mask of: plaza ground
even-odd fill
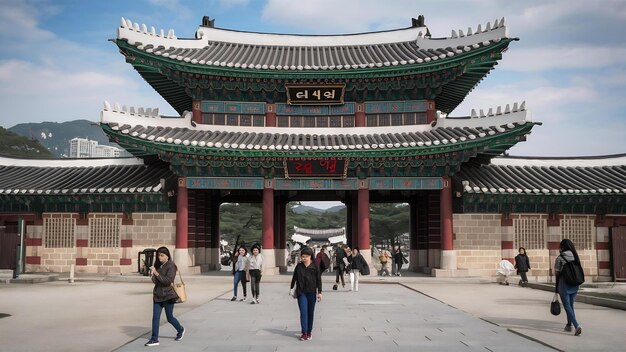
[[[161,345],[151,349],[178,351],[293,351],[329,349],[358,349],[362,351],[396,350],[405,351],[621,351],[626,341],[623,324],[626,319],[626,311],[580,303],[576,304],[577,317],[583,327],[583,333],[579,338],[563,331],[565,315],[554,317],[548,313],[552,292],[515,286],[500,286],[487,279],[439,279],[415,275],[392,278],[368,277],[363,280],[359,292],[331,291],[335,276],[324,276],[324,299],[317,307],[312,341],[297,341],[300,330],[296,302],[288,296],[289,275],[262,278],[261,305],[230,301],[232,294],[232,277],[224,273],[185,277],[190,301],[176,306],[175,314],[187,330],[184,340],[179,342],[172,340],[176,332],[162,318]],[[0,284],[0,343],[3,351],[142,351],[150,349],[143,345],[149,336],[151,313],[151,283],[144,277],[106,277],[90,276],[81,278],[72,284],[62,281],[33,284]],[[625,289],[618,284],[611,289],[619,293]]]

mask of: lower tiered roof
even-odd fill
[[[17,211],[32,210],[59,211],[112,211],[169,210],[169,203],[163,191],[163,185],[174,177],[165,164],[159,164],[148,166],[141,159],[130,158],[98,159],[61,159],[51,160],[19,159],[0,157],[0,211]]]
[[[480,145],[481,154],[499,155],[525,137],[536,123],[531,121],[524,104],[498,108],[495,113],[491,109],[488,114],[451,118],[439,117],[433,125],[374,127],[335,128],[316,129],[312,128],[250,127],[194,124],[191,120],[191,114],[178,118],[145,115],[113,108],[107,103],[102,113],[101,124],[105,132],[120,144],[137,156],[149,154],[151,149],[185,154],[198,155],[273,157],[299,157],[303,156],[332,157],[423,155],[459,151]]]
[[[465,164],[454,177],[457,190],[462,195],[463,211],[473,212],[478,210],[504,212],[551,212],[569,212],[586,213],[609,212],[622,213],[626,211],[626,154],[597,157],[544,158],[510,157],[493,158],[490,164]]]

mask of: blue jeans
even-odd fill
[[[567,316],[567,325],[572,325],[576,328],[578,328],[579,324],[576,319],[574,308],[575,297],[576,297],[578,290],[578,286],[570,286],[565,283],[563,279],[561,279],[559,285],[559,294],[561,298],[562,303]]]
[[[237,298],[237,287],[240,280],[243,288],[243,294],[245,298],[247,295],[247,291],[245,279],[246,272],[244,271],[235,271],[234,276],[234,287],[233,292],[234,290],[233,296]]]
[[[152,339],[158,340],[161,311],[165,308],[166,317],[168,322],[179,332],[183,329],[178,320],[174,317],[173,313],[174,307],[174,301],[172,300],[162,302],[154,302],[153,305],[152,330]]]
[[[297,300],[300,313],[301,331],[304,335],[304,333],[310,334],[312,330],[314,318],[314,311],[317,298],[317,292],[311,293],[299,293]]]

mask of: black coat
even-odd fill
[[[177,270],[176,266],[172,260],[168,260],[157,269],[159,276],[153,275],[151,278],[155,285],[153,291],[153,302],[162,302],[167,301],[173,299],[177,299],[178,297],[172,286],[176,275]]]
[[[521,272],[527,272],[531,269],[528,256],[525,254],[518,254],[515,258],[515,269],[516,267],[518,273]]]
[[[304,293],[315,293],[313,292],[322,293],[322,286],[321,273],[319,269],[316,265],[311,263],[307,268],[302,262],[297,264],[294,270],[291,283],[290,288],[293,288],[297,286],[298,291]]]

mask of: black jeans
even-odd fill
[[[519,276],[520,275],[523,282],[528,282],[527,276],[527,272],[519,272]]]
[[[251,269],[250,271],[249,269],[251,280],[251,286],[252,294],[253,298],[254,298],[258,299],[260,291],[260,287],[259,289],[261,278],[261,273],[259,269]]]
[[[345,286],[344,276],[345,266],[343,263],[336,265],[336,282],[338,285],[340,278],[341,280],[342,286]]]

